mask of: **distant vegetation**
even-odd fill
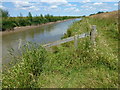
[[[70,16],[56,16],[50,15],[48,14],[43,16],[41,13],[39,16],[34,16],[34,18],[30,12],[29,12],[27,17],[23,17],[23,16],[20,12],[20,16],[14,17],[10,17],[9,12],[1,9],[0,10],[2,14],[2,31],[8,30],[12,30],[15,28],[13,27],[26,26],[31,25],[35,25],[51,22],[55,22],[59,20],[71,19],[72,18],[76,18],[78,17]]]
[[[90,26],[91,25],[96,25],[98,34],[96,40],[96,44],[94,47],[91,43],[89,37],[84,38],[78,40],[78,47],[77,51],[74,47],[74,42],[71,42],[60,45],[61,46],[52,47],[53,51],[54,52],[49,52],[47,51],[43,48],[39,46],[34,45],[28,46],[29,44],[25,45],[23,51],[26,51],[22,53],[21,57],[14,57],[15,60],[21,60],[21,62],[10,69],[7,70],[7,72],[3,72],[2,78],[3,76],[2,86],[5,88],[31,88],[29,87],[36,88],[36,87],[43,88],[118,88],[118,43],[119,39],[118,24],[116,16],[110,16],[112,14],[108,14],[109,16],[107,17],[102,17],[102,15],[101,15],[97,17],[87,17],[83,19],[80,21],[74,23],[68,30],[65,36],[65,37],[69,37],[74,35],[77,34],[75,33],[80,34],[91,31]]]
[[[1,12],[0,17],[9,17],[9,14],[7,10],[4,10],[0,9],[0,14]]]
[[[92,14],[89,15],[91,16],[97,14],[105,13],[103,11],[99,11],[99,12]]]

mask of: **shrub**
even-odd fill
[[[24,46],[22,50],[23,52],[23,53],[19,59],[20,60],[22,61],[11,68],[9,69],[5,72],[3,72],[3,80],[2,84],[3,88],[19,88],[17,87],[22,88],[20,87],[25,88],[35,87],[36,85],[37,76],[39,76],[43,69],[42,66],[44,63],[46,59],[46,53],[45,49],[40,46],[39,46],[35,44],[29,44],[28,46],[28,44]]]

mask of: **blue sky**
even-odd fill
[[[0,8],[2,8],[9,11],[10,15],[12,16],[16,16],[20,15],[21,12],[23,16],[27,16],[29,11],[30,12],[31,12],[33,16],[43,14],[43,15],[47,14],[51,14],[55,16],[59,16],[57,15],[64,16],[77,16],[88,15],[93,13],[97,13],[99,11],[111,11],[118,10],[118,1],[120,0],[34,0],[34,3],[33,0],[24,0],[26,1],[20,0],[15,0],[17,1],[11,0],[2,0],[2,2],[0,6]]]

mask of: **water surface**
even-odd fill
[[[12,48],[16,50],[17,50],[19,43],[20,38],[22,42],[27,41],[28,41],[40,44],[44,44],[55,41],[60,40],[61,38],[66,32],[70,25],[76,21],[81,20],[79,19],[72,19],[74,20],[70,20],[63,22],[56,23],[42,26],[36,28],[23,31],[19,32],[12,33],[8,34],[2,36],[2,49],[3,59],[2,61],[3,65],[4,65],[10,62],[11,61],[11,57],[10,59],[8,55],[8,50],[10,50]]]

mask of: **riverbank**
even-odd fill
[[[118,26],[117,19],[114,17],[105,18],[93,17],[87,17],[77,22],[70,26],[69,31],[66,36],[66,37],[73,36],[77,33],[80,34],[91,31],[90,26],[91,25],[96,25],[97,27],[98,34],[96,40],[96,45],[94,46],[91,44],[89,36],[85,38],[77,40],[79,41],[77,51],[74,47],[74,42],[71,42],[67,43],[54,47],[52,47],[53,52],[49,52],[47,51],[43,48],[39,46],[36,49],[36,45],[32,45],[32,47],[26,46],[25,52],[23,53],[21,57],[15,59],[22,59],[21,63],[17,64],[17,65],[10,69],[6,73],[2,75],[3,77],[3,82],[2,84],[4,88],[8,88],[12,87],[17,88],[33,88],[37,87],[42,88],[118,88],[118,56],[117,58],[118,52],[118,33],[117,24]]]
[[[0,34],[3,35],[9,34],[12,33],[19,32],[31,29],[37,28],[42,26],[47,25],[58,23],[64,22],[69,20],[73,20],[71,19],[67,19],[65,20],[61,20],[54,22],[50,22],[43,24],[36,25],[26,26],[16,27],[12,30],[1,31]],[[74,17],[73,19],[75,19]]]

